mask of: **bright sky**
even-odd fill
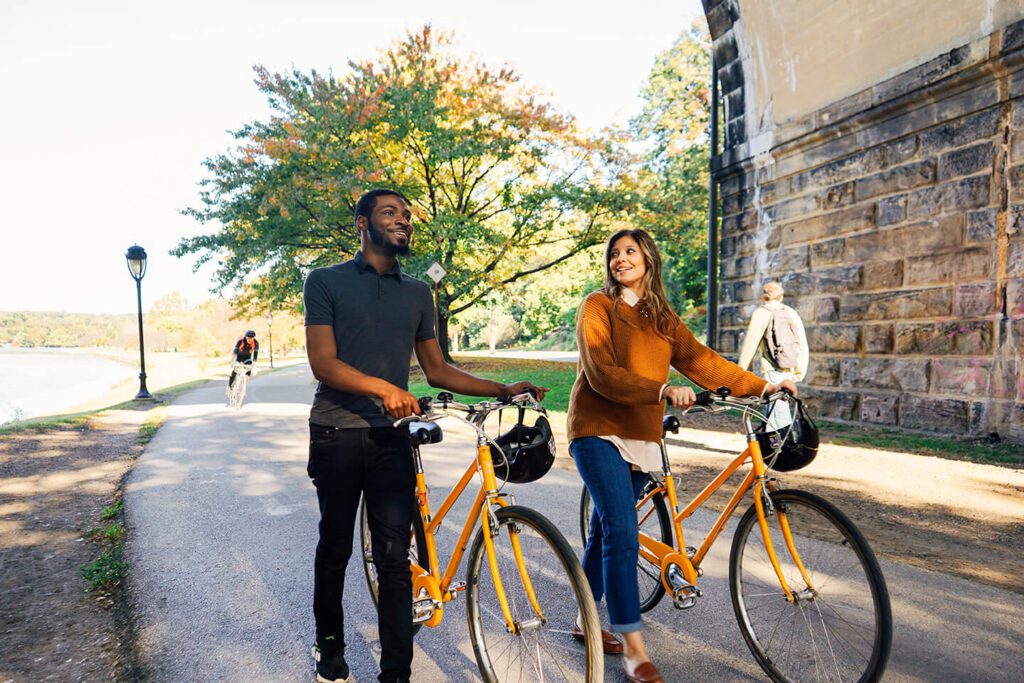
[[[701,11],[699,0],[393,0],[386,2],[339,0],[183,0],[155,3],[132,0],[4,0],[0,5],[0,78],[6,98],[0,110],[0,226],[0,311],[37,310],[114,313],[135,311],[135,290],[122,256],[128,246],[138,242],[149,253],[149,270],[142,284],[144,309],[161,295],[178,290],[194,303],[209,297],[209,269],[192,274],[190,259],[180,260],[167,253],[181,237],[211,230],[179,214],[181,208],[198,205],[197,183],[203,176],[202,160],[227,149],[232,141],[227,132],[266,114],[265,102],[252,83],[252,65],[262,64],[277,72],[295,67],[343,73],[349,59],[362,59],[427,22],[441,30],[454,30],[461,48],[493,65],[510,64],[523,76],[523,82],[550,92],[556,105],[592,128],[624,121],[638,109],[637,93],[654,60]]]

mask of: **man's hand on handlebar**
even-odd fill
[[[389,390],[381,396],[385,410],[395,418],[400,419],[414,415],[418,415],[422,414],[421,408],[415,396],[407,391],[401,389],[392,385]]]
[[[543,387],[539,387],[527,381],[520,381],[520,382],[505,385],[505,391],[504,396],[515,396],[527,392],[531,393],[539,403],[550,389]]]
[[[669,386],[664,390],[663,397],[669,404],[679,408],[690,408],[696,401],[696,396],[694,392],[691,388],[683,386]]]
[[[794,381],[789,379],[787,379],[777,384],[768,384],[765,389],[762,395],[766,397],[776,393],[781,390],[786,390],[794,397],[796,397],[798,393],[796,385]]]

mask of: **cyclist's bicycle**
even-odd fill
[[[232,374],[235,376],[233,382],[229,380],[227,390],[227,398],[228,406],[235,409],[241,408],[246,394],[248,380],[254,368],[253,360],[243,362],[235,361],[232,367]]]
[[[411,531],[410,559],[413,583],[413,623],[434,628],[441,623],[446,604],[465,591],[470,639],[484,681],[602,681],[604,662],[598,613],[578,558],[560,531],[544,515],[516,503],[512,494],[503,492],[495,471],[491,440],[483,430],[487,415],[510,408],[546,413],[529,393],[501,401],[466,404],[455,402],[451,394],[441,393],[435,403],[428,397],[419,399],[424,417],[414,416],[397,421],[396,426],[408,425],[415,464],[417,510]],[[433,420],[448,416],[469,425],[476,432],[477,454],[435,514],[431,511],[420,446],[442,441],[442,429]],[[481,483],[447,565],[441,570],[435,537],[449,511],[477,475]],[[362,558],[371,595],[376,605],[379,587],[371,550],[371,536],[364,502],[360,515]],[[469,552],[465,581],[456,581],[454,577],[478,520],[480,524]],[[579,614],[582,622],[583,644],[576,643],[570,632]]]
[[[713,392],[701,392],[692,411],[719,412],[732,409],[741,412],[748,446],[682,510],[678,509],[676,479],[671,475],[664,437],[669,432],[678,432],[680,422],[674,414],[663,417],[662,472],[653,474],[636,502],[640,545],[638,572],[642,612],[651,611],[668,591],[676,609],[690,609],[702,595],[697,586],[703,560],[748,491],[753,493],[753,503],[736,526],[729,561],[729,583],[734,611],[746,643],[759,665],[774,681],[877,681],[888,661],[892,632],[891,608],[886,583],[873,552],[856,526],[832,504],[815,494],[781,487],[778,479],[768,473],[782,447],[763,455],[754,420],[764,422],[774,402],[793,399],[783,391],[765,399],[729,397],[727,388]],[[685,544],[681,522],[695,513],[732,475],[748,462],[751,466],[698,549]],[[584,487],[580,507],[580,525],[585,544],[591,521],[591,499]]]

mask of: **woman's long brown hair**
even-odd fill
[[[646,268],[641,284],[644,293],[641,302],[636,306],[646,306],[650,313],[654,330],[665,339],[671,340],[674,336],[676,326],[679,320],[668,301],[663,282],[661,257],[656,244],[650,234],[642,229],[623,229],[612,234],[607,241],[605,253],[605,292],[617,302],[621,294],[622,287],[613,277],[610,261],[612,248],[621,237],[630,236],[637,242],[643,255]]]

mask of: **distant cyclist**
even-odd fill
[[[246,374],[251,375],[253,365],[257,359],[259,347],[255,331],[250,329],[245,332],[244,336],[239,339],[235,344],[232,352],[235,365],[233,366],[231,374],[229,378],[229,388],[232,387],[237,373],[237,364],[240,363],[246,365]]]

